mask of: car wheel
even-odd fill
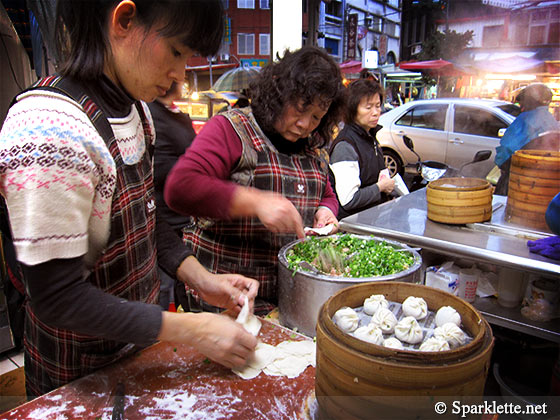
[[[389,171],[391,178],[398,173],[401,174],[403,173],[403,166],[402,162],[400,158],[394,151],[388,150],[383,150],[385,166]]]

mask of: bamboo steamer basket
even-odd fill
[[[426,190],[427,202],[427,216],[430,220],[443,223],[454,224],[460,224],[482,222],[490,220],[492,213],[492,189],[489,182],[485,180],[476,178],[442,178],[429,183]]]
[[[399,282],[378,282],[357,285],[341,290],[326,301],[320,311],[317,326],[317,360],[315,389],[321,417],[327,419],[341,420],[354,419],[397,418],[434,419],[434,403],[440,401],[447,401],[449,407],[452,402],[459,400],[466,404],[475,404],[481,401],[488,372],[494,339],[489,325],[472,305],[449,293],[437,289],[415,284]],[[425,299],[429,309],[434,312],[442,306],[453,306],[462,317],[462,327],[474,339],[466,345],[449,351],[439,352],[425,352],[392,349],[364,342],[341,331],[332,321],[333,314],[343,306],[356,307],[362,306],[364,299],[373,294],[383,294],[388,300],[402,303],[408,296],[421,297]]]
[[[545,212],[551,200],[560,190],[560,152],[540,150],[519,150],[512,156],[508,189],[508,196],[506,210],[506,221],[526,227],[549,231],[545,218]]]

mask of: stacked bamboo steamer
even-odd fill
[[[461,224],[482,222],[490,220],[492,215],[492,189],[490,183],[486,180],[475,178],[442,178],[429,183],[426,190],[427,202],[427,216],[430,220],[443,223],[454,224]]]
[[[405,419],[433,419],[435,402],[446,402],[450,414],[452,401],[460,401],[464,404],[476,404],[481,401],[488,372],[494,341],[491,328],[475,308],[462,299],[441,290],[416,284],[397,282],[378,282],[357,285],[341,290],[326,301],[320,311],[317,326],[317,358],[315,390],[321,418],[335,420],[400,418]],[[332,320],[334,313],[343,306],[356,307],[362,306],[364,299],[374,294],[384,294],[387,300],[401,303],[409,296],[423,297],[430,310],[436,312],[441,306],[452,306],[461,316],[463,328],[473,339],[470,343],[452,350],[441,352],[425,352],[393,349],[364,342],[340,330]]]
[[[553,197],[560,192],[560,152],[540,150],[519,150],[512,156],[508,189],[508,196],[506,210],[506,221],[522,226],[549,231],[545,218],[545,213],[548,206]]]

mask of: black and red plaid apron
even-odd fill
[[[292,202],[301,215],[305,226],[312,226],[315,213],[323,197],[327,180],[327,164],[319,158],[315,151],[307,151],[300,154],[282,154],[277,151],[258,126],[252,114],[246,109],[230,110],[223,115],[229,120],[242,141],[243,151],[239,164],[231,176],[232,180],[242,185],[281,194]],[[200,262],[209,270],[215,273],[237,273],[257,279],[260,283],[259,296],[269,302],[277,303],[277,272],[278,252],[283,245],[296,239],[295,235],[278,234],[270,232],[256,217],[245,217],[229,221],[214,221],[210,223],[198,223],[195,227],[184,231],[184,240],[194,251]]]
[[[146,151],[141,161],[134,165],[128,165],[124,163],[114,136],[108,139],[103,136],[116,165],[116,186],[112,201],[110,235],[106,248],[87,278],[94,286],[108,293],[127,300],[157,303],[160,285],[157,270],[155,238],[155,212],[151,158],[149,151],[152,147],[153,134],[140,105],[136,106],[142,119],[146,143]],[[43,394],[129,354],[137,350],[134,345],[98,338],[48,326],[39,320],[32,311],[31,305],[27,305],[25,333],[25,368],[27,393],[31,396]],[[84,94],[81,99],[62,91],[79,101],[98,130],[99,126],[91,117],[100,111]],[[38,86],[50,86],[44,82]]]

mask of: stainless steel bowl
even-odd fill
[[[315,330],[318,314],[323,303],[338,290],[357,284],[362,283],[381,281],[399,281],[420,283],[423,277],[421,257],[419,253],[411,249],[405,244],[390,240],[359,235],[351,235],[356,237],[380,242],[384,241],[398,249],[405,249],[414,256],[415,262],[410,268],[401,272],[386,276],[353,278],[349,277],[325,275],[306,271],[294,271],[288,267],[286,253],[298,243],[306,239],[297,240],[286,245],[279,251],[278,277],[279,299],[279,319],[281,324],[289,328],[296,328],[300,332],[311,337],[315,336]]]

